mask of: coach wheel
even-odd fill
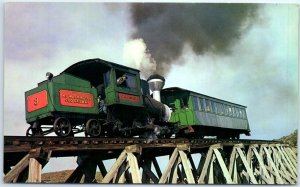
[[[54,122],[54,126],[53,124],[55,134],[58,136],[60,136],[65,137],[70,135],[72,130],[72,127],[70,121],[66,118],[61,117],[57,118]]]
[[[237,133],[234,137],[235,140],[239,140],[240,139],[240,135],[238,134]]]
[[[101,130],[101,124],[95,119],[89,119],[86,124],[86,134],[92,137],[95,137],[100,136]]]

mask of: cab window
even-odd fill
[[[116,76],[117,86],[126,88],[135,89],[137,87],[136,80],[136,75],[126,72],[118,70],[116,70]]]
[[[104,84],[106,88],[110,83],[110,71],[107,71],[104,75]]]

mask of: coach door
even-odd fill
[[[183,125],[192,125],[193,121],[193,115],[191,109],[191,107],[189,105],[189,97],[190,96],[186,95],[180,98],[180,107],[179,118],[182,126]]]

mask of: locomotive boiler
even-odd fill
[[[250,130],[246,113],[246,107],[244,106],[176,87],[163,89],[165,82],[164,76],[156,75],[152,75],[146,80],[140,79],[140,74],[138,70],[100,59],[89,59],[74,64],[56,76],[47,72],[47,79],[39,83],[37,87],[25,93],[26,120],[29,125],[26,136],[43,136],[53,132],[58,136],[66,137],[79,133],[84,132],[86,136],[95,137],[131,137],[135,136],[144,137],[154,136],[167,138],[175,134],[175,137],[202,138],[205,136],[216,136],[219,138],[231,138],[238,139],[240,134],[250,135]],[[151,98],[150,91],[153,93]]]

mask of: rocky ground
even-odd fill
[[[72,174],[73,170],[64,170],[62,171],[55,172],[43,173],[42,176],[42,183],[64,183],[68,177]],[[98,171],[96,174],[96,179],[98,183],[101,181],[102,177],[100,173]],[[84,175],[80,182],[81,183],[83,183],[84,179]]]

